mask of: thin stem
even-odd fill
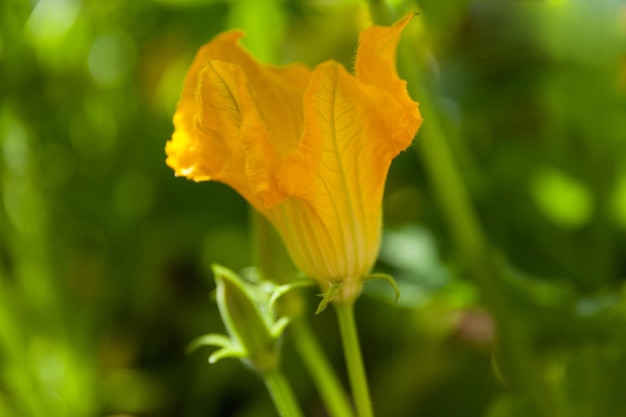
[[[353,417],[354,415],[351,407],[339,380],[324,354],[318,341],[308,324],[304,319],[296,319],[290,325],[290,331],[293,336],[294,345],[313,380],[315,385],[320,394],[328,412],[331,417]]]
[[[347,302],[345,303],[334,303],[335,308],[338,319],[345,359],[358,417],[374,417],[363,361],[354,318],[354,302]]]
[[[303,414],[296,400],[290,385],[280,370],[276,369],[262,375],[268,390],[280,417],[303,417]]]

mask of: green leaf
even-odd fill
[[[279,362],[280,345],[274,332],[287,324],[281,323],[276,323],[273,315],[268,305],[268,297],[260,297],[259,285],[247,282],[230,269],[214,264],[213,269],[217,286],[217,300],[222,320],[233,342],[231,346],[226,346],[223,351],[217,352],[210,358],[215,360],[225,357],[239,357],[255,369],[262,373],[275,369]]]

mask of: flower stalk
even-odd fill
[[[276,408],[280,417],[303,417],[303,414],[297,402],[290,385],[284,375],[279,369],[275,369],[275,370],[262,374],[266,386]]]
[[[316,387],[328,412],[330,417],[353,417],[354,413],[338,378],[323,352],[318,340],[315,336],[306,320],[302,318],[294,320],[290,326],[290,330],[295,348],[300,356]]]
[[[364,366],[362,356],[354,315],[354,302],[333,302],[337,316],[343,346],[345,359],[356,410],[359,417],[373,417],[374,415],[369,392],[367,377]]]

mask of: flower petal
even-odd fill
[[[202,156],[202,163],[211,173],[212,179],[226,183],[236,190],[255,206],[259,205],[246,171],[246,155],[243,138],[247,134],[264,134],[264,129],[247,92],[247,80],[242,70],[235,64],[212,60],[204,68],[199,75],[196,94],[197,108],[197,116],[195,126],[195,132],[201,143],[198,149]]]
[[[374,90],[361,84],[340,65],[331,61],[318,66],[311,82],[305,105],[308,127],[322,138],[322,157],[314,195],[308,196],[329,237],[334,241],[332,245],[338,250],[340,259],[344,259],[348,268],[340,273],[347,275],[342,278],[358,276],[367,273],[372,266],[379,248],[380,218],[383,186],[392,156],[383,154],[377,144],[386,133],[377,130],[382,126],[378,121],[385,115],[381,115]],[[355,265],[366,270],[354,270]]]
[[[417,105],[406,96],[397,98],[398,91],[388,91],[354,78],[337,62],[329,61],[316,68],[304,99],[305,127],[302,138],[318,138],[318,143],[311,146],[321,148],[319,169],[313,183],[301,183],[301,191],[283,207],[283,214],[275,214],[273,221],[289,245],[297,264],[313,277],[331,280],[363,276],[373,265],[379,249],[382,198],[385,180],[392,159],[410,143],[421,122]],[[293,182],[299,181],[298,177],[290,177]],[[287,219],[278,218],[286,215]]]
[[[406,82],[398,77],[396,69],[396,52],[398,43],[403,30],[415,15],[410,13],[391,27],[374,26],[363,31],[359,37],[359,46],[356,59],[356,75],[359,80],[365,83],[378,88],[387,92],[386,98],[379,102],[379,106],[389,108],[389,114],[397,112],[393,125],[390,124],[385,144],[397,154],[409,146],[422,121],[417,104],[411,100],[406,88]]]
[[[294,171],[301,171],[299,157],[292,163],[294,151],[301,148],[299,141],[303,123],[302,100],[311,72],[306,66],[298,64],[280,68],[261,65],[238,45],[238,41],[243,34],[237,30],[220,35],[200,49],[187,75],[178,107],[174,118],[175,132],[170,142],[166,145],[167,162],[177,173],[197,181],[216,180],[229,184],[258,209],[274,206],[284,201],[289,195],[276,184],[276,177],[291,175]],[[294,167],[285,170],[281,166]],[[280,162],[286,158],[286,165]]]
[[[359,79],[367,83],[375,85],[383,86],[398,79],[396,72],[396,52],[398,43],[403,30],[416,14],[410,13],[390,27],[382,26],[373,26],[362,31],[359,36],[359,45],[356,60],[356,74]]]
[[[300,134],[302,130],[302,97],[306,88],[311,75],[311,70],[303,64],[294,64],[284,67],[274,67],[261,64],[239,45],[239,40],[244,34],[240,31],[231,31],[220,35],[203,47],[199,54],[212,60],[217,60],[236,64],[244,73],[248,81],[251,99],[256,105],[260,116],[273,136],[272,143],[282,157],[297,147]]]
[[[205,136],[197,132],[196,125],[200,110],[198,106],[198,86],[200,76],[210,61],[215,58],[216,52],[220,47],[216,48],[215,44],[227,44],[237,39],[239,35],[235,32],[228,32],[217,37],[212,41],[199,49],[190,68],[187,73],[174,119],[175,131],[171,140],[166,144],[167,164],[175,170],[176,175],[184,176],[197,181],[212,180],[220,169],[212,166],[211,160],[204,160],[208,153],[217,159],[224,159],[229,155],[228,146],[214,140],[209,146]]]

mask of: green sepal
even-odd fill
[[[275,288],[269,300],[269,305],[270,309],[274,310],[275,304],[279,298],[295,289],[306,287],[311,287],[315,285],[313,281],[307,280],[300,280],[302,281],[297,281],[287,284],[281,285]]]
[[[231,340],[227,336],[219,334],[208,334],[199,337],[191,341],[187,346],[185,350],[186,355],[192,353],[201,347],[208,346],[214,346],[223,348],[232,346],[233,344]]]
[[[381,273],[372,273],[374,274],[369,274],[364,277],[362,281],[382,280],[390,284],[394,291],[395,298],[395,302],[397,302],[399,298],[400,294],[399,288],[393,277],[387,274]]]
[[[324,293],[317,295],[323,298],[318,307],[315,314],[319,314],[325,310],[330,302],[334,300],[336,297],[344,282],[340,282],[336,283],[331,283],[329,289]]]
[[[253,368],[262,373],[273,370],[278,366],[280,353],[279,337],[287,323],[280,320],[276,321],[271,311],[268,307],[268,292],[263,290],[259,287],[260,283],[255,284],[246,281],[233,271],[220,265],[214,264],[212,266],[217,287],[217,302],[221,317],[231,341],[230,345],[213,354],[210,359],[214,361],[226,357],[238,357]],[[223,339],[218,339],[222,343]]]
[[[208,359],[209,363],[213,364],[224,358],[244,358],[247,356],[247,352],[239,346],[235,345],[231,339],[224,335],[216,334],[209,334],[199,337],[190,342],[186,349],[186,353],[189,354],[201,347],[208,346],[215,346],[221,348],[211,354]]]
[[[272,336],[276,338],[277,339],[281,337],[285,329],[291,322],[291,318],[287,317],[282,317],[274,323],[270,330]]]
[[[222,319],[230,337],[239,344],[252,351],[258,348],[266,346],[268,341],[271,337],[269,330],[273,320],[271,316],[261,309],[259,303],[259,294],[254,287],[244,281],[238,274],[227,268],[217,264],[212,265],[217,288],[217,301]]]
[[[244,359],[248,357],[247,352],[240,348],[234,346],[234,345],[229,347],[225,347],[216,351],[210,355],[208,359],[209,363],[214,364],[220,360],[224,358],[233,358]]]

